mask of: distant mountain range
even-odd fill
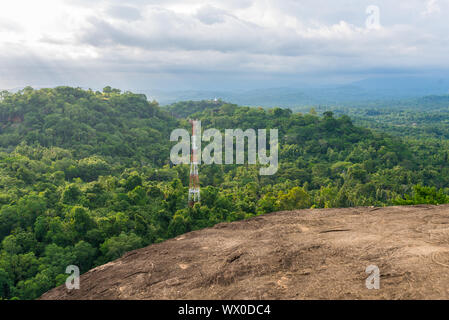
[[[296,88],[286,87],[250,90],[220,91],[205,90],[177,91],[162,91],[154,90],[147,94],[163,105],[173,103],[177,101],[196,100],[205,100],[217,98],[241,105],[271,107],[275,106],[284,107],[295,107],[315,105],[355,105],[369,102],[415,98],[430,95],[444,95],[449,93],[449,78],[407,78],[372,78],[351,83],[346,85]]]

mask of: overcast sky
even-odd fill
[[[99,1],[83,0],[7,0],[0,3],[0,88],[6,89],[30,85],[39,87],[61,85],[101,88],[107,84],[124,89],[138,90],[159,89],[226,89],[289,86],[305,84],[346,82],[376,76],[389,76],[445,74],[449,69],[449,0],[379,0],[375,1],[355,0],[326,1],[322,0],[160,0],[119,0]],[[366,23],[367,19],[372,22],[375,12],[366,10],[371,4],[379,7],[379,25]]]

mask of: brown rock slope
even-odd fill
[[[449,298],[449,206],[426,206],[308,210],[275,213],[233,223],[224,223],[208,229],[192,232],[167,241],[125,254],[122,258],[89,271],[80,278],[80,290],[67,291],[64,285],[45,293],[41,299],[445,299]],[[370,265],[377,265],[380,270],[380,290],[368,290],[364,284],[368,275],[364,270]]]

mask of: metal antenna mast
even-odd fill
[[[190,177],[189,188],[189,193],[188,198],[189,204],[192,208],[195,203],[200,201],[200,188],[198,170],[198,147],[197,143],[198,139],[196,129],[196,125],[197,121],[193,120],[188,121],[192,124],[192,132],[191,155]]]

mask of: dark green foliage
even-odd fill
[[[180,118],[188,118],[190,115],[207,110],[214,110],[218,109],[226,104],[220,100],[218,101],[186,101],[175,103],[171,105],[164,108],[166,110],[175,117]]]

